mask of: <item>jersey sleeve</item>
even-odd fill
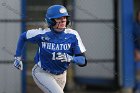
[[[74,50],[74,54],[80,54],[85,52],[86,50],[84,45],[81,39],[79,34],[77,34],[79,33],[75,31],[76,38],[75,43]]]
[[[26,34],[27,41],[28,41],[32,43],[37,43],[42,40],[41,37],[42,34],[45,34],[45,30],[43,30],[40,28],[38,29],[36,29],[28,30]]]
[[[33,30],[28,30],[28,31],[21,34],[19,38],[16,50],[16,52],[15,56],[21,56],[22,54],[23,49],[25,45],[25,42],[28,41],[32,43],[38,43],[41,39],[41,34],[44,34],[45,32],[41,30],[43,29],[31,29]]]
[[[21,34],[18,41],[17,45],[16,52],[15,56],[18,57],[16,56],[21,56],[22,52],[23,49],[26,41],[26,32],[25,32]]]

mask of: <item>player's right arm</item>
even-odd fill
[[[21,59],[22,51],[24,47],[26,40],[27,42],[26,35],[27,32],[25,32],[21,34],[18,41],[17,45],[16,52],[14,59],[14,65],[17,69],[22,70],[23,70],[23,64]]]
[[[41,34],[44,34],[45,32],[41,30],[43,29],[31,29],[33,30],[29,30],[21,34],[18,41],[16,51],[16,55],[14,56],[21,56],[22,55],[22,51],[24,47],[26,42],[28,41],[32,43],[38,43],[41,39]]]
[[[31,29],[33,30],[28,30],[28,31],[21,34],[18,41],[17,45],[16,52],[14,60],[14,66],[19,69],[22,70],[22,67],[23,69],[21,58],[22,60],[21,55],[22,57],[22,52],[26,42],[28,41],[32,43],[36,43],[41,40],[41,39],[40,35],[45,33],[41,30],[43,29]]]

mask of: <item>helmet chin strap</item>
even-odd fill
[[[58,22],[58,24],[56,28],[59,29],[60,22]]]
[[[55,29],[57,31],[61,31],[65,29],[67,27],[61,28],[59,28],[60,24],[61,23],[66,21],[60,21],[62,22],[57,22],[57,27],[53,29]]]

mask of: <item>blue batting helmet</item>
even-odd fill
[[[45,19],[49,26],[53,26],[57,23],[53,20],[51,19],[59,18],[65,16],[67,16],[68,18],[69,15],[66,8],[64,6],[60,5],[54,5],[49,7],[45,16]]]

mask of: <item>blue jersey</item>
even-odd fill
[[[37,43],[39,47],[35,57],[35,62],[42,68],[46,70],[51,72],[52,73],[58,73],[56,74],[62,73],[68,68],[70,63],[68,62],[61,62],[60,60],[56,60],[57,54],[64,53],[66,53],[72,56],[77,55],[75,54],[80,54],[86,51],[86,50],[77,31],[70,29],[65,29],[64,31],[60,32],[51,31],[51,29],[47,28],[49,29],[43,29],[45,30],[39,29],[35,29],[29,30],[21,35],[18,44],[16,54],[16,56],[21,56],[22,53],[21,53],[25,42],[28,41],[32,43]]]

